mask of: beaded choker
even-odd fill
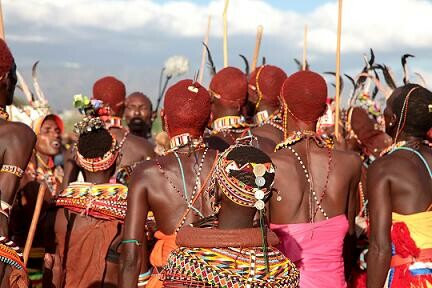
[[[193,138],[189,133],[186,133],[182,134],[171,137],[170,142],[170,150],[165,153],[168,153],[174,151],[182,147],[189,145],[195,148],[200,147],[204,147],[204,143],[202,137],[197,138]]]
[[[330,138],[323,138],[317,135],[316,132],[307,130],[302,130],[304,131],[294,131],[282,142],[277,145],[276,144],[275,151],[285,148],[286,148],[297,143],[305,138],[309,139],[310,138],[314,140],[319,147],[322,147],[333,148],[334,144],[332,139]]]
[[[224,116],[226,117],[222,117],[215,120],[214,121],[212,125],[213,133],[215,134],[222,131],[237,130],[242,130],[247,127],[247,125],[242,117],[238,116]]]
[[[380,154],[381,157],[386,155],[392,152],[398,148],[405,146],[407,146],[408,142],[404,140],[405,141],[400,141],[391,145],[383,150]],[[417,148],[420,143],[421,143],[430,147],[431,149],[432,147],[432,143],[427,140],[424,140],[418,143],[417,144]]]
[[[279,110],[270,115],[269,114],[267,110],[264,110],[259,112],[254,116],[256,125],[260,127],[264,125],[270,125],[277,129],[281,131],[285,131],[284,130],[282,126],[282,116]]]
[[[0,119],[4,119],[2,120],[8,121],[9,117],[9,114],[3,109],[5,108],[0,107]]]
[[[103,117],[102,115],[103,120],[105,124],[106,129],[115,128],[123,128],[122,121],[123,120],[119,117],[111,116],[107,117]]]

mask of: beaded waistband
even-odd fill
[[[23,256],[18,246],[14,243],[3,236],[0,236],[0,262],[6,263],[7,264],[19,270],[23,270],[26,271],[22,256]]]

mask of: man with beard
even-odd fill
[[[126,184],[127,180],[135,165],[140,162],[150,159],[154,154],[153,147],[147,139],[130,134],[122,125],[122,121],[121,116],[123,115],[124,109],[126,91],[125,86],[121,81],[112,76],[108,76],[100,79],[95,82],[93,88],[93,98],[102,102],[109,114],[100,118],[105,122],[105,126],[114,137],[118,143],[122,143],[122,148],[120,152],[117,168],[115,175],[116,181],[121,183]],[[75,153],[70,150],[65,157],[65,162],[63,188],[67,187],[69,184],[77,179],[80,169],[76,164],[74,157]]]
[[[4,41],[0,39],[0,156],[0,195],[1,199],[0,216],[0,287],[17,287],[14,285],[23,285],[19,287],[27,287],[27,277],[24,272],[25,268],[20,255],[13,249],[14,245],[7,240],[10,236],[8,229],[9,213],[21,178],[31,156],[33,148],[36,142],[36,137],[33,131],[25,124],[7,121],[9,116],[5,109],[6,106],[12,104],[15,87],[17,81],[16,74],[16,68],[14,59],[9,49]]]
[[[130,132],[134,135],[148,139],[151,137],[151,131],[153,116],[152,104],[150,100],[147,96],[140,92],[132,92],[126,99],[125,106],[124,117],[128,125]]]
[[[378,159],[369,167],[367,177],[367,185],[369,196],[370,220],[370,242],[368,256],[367,283],[369,288],[380,287],[432,287],[432,170],[432,145],[427,139],[426,134],[432,126],[432,92],[416,84],[408,84],[394,90],[387,102],[387,106],[384,112],[386,131],[393,138],[394,144],[382,152],[382,157]]]
[[[175,240],[178,230],[182,227],[212,214],[210,204],[209,195],[203,191],[209,186],[209,178],[214,166],[217,154],[214,150],[208,148],[203,141],[203,134],[210,117],[210,97],[206,89],[198,83],[191,80],[181,80],[167,90],[164,102],[164,109],[161,115],[164,120],[166,130],[170,138],[171,149],[164,156],[158,157],[154,160],[145,162],[135,169],[130,182],[124,236],[122,243],[120,287],[137,287],[138,278],[141,286],[149,280],[148,287],[163,287],[157,276],[166,264],[170,252],[176,248]],[[149,256],[147,245],[145,222],[149,210],[153,212],[158,228],[155,236],[158,240]],[[140,267],[149,272],[139,275]],[[154,268],[149,270],[149,261]]]

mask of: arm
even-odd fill
[[[349,279],[353,265],[355,262],[355,251],[356,243],[357,239],[355,233],[355,227],[356,205],[356,199],[358,184],[360,180],[361,172],[361,167],[362,163],[360,158],[357,155],[353,156],[354,160],[353,171],[354,171],[349,187],[349,192],[347,202],[347,207],[346,214],[348,219],[349,225],[349,229],[344,241],[343,253],[345,270],[345,276],[348,281]]]
[[[61,187],[59,191],[63,190],[64,189],[72,182],[76,181],[80,170],[74,159],[75,150],[73,144],[69,149],[64,152],[64,174],[62,183]]]
[[[383,287],[389,269],[391,257],[391,238],[390,233],[392,222],[391,211],[392,213],[390,186],[383,160],[386,159],[378,159],[368,168],[367,183],[368,199],[369,203],[370,227],[369,250],[367,260],[368,265],[367,274],[367,287],[372,288],[379,287]]]
[[[123,240],[136,240],[141,243],[142,247],[132,243],[122,244],[120,263],[119,287],[124,288],[131,287],[136,288],[139,274],[142,266],[146,272],[149,268],[148,260],[147,241],[145,234],[145,222],[149,208],[147,197],[147,189],[145,186],[145,174],[141,166],[136,168],[131,176],[128,194],[128,204],[126,217],[124,227],[124,231]]]

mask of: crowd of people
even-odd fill
[[[0,287],[244,287],[377,287],[432,287],[432,129],[432,92],[420,85],[407,82],[387,94],[385,111],[380,108],[369,91],[371,78],[367,69],[356,80],[350,107],[342,110],[340,119],[335,119],[335,103],[329,95],[326,81],[320,74],[304,68],[288,76],[280,67],[263,64],[249,74],[235,67],[226,67],[214,74],[208,88],[191,79],[184,79],[167,88],[161,111],[154,111],[150,99],[139,91],[126,96],[125,84],[111,75],[94,81],[92,96],[76,95],[71,101],[83,116],[74,126],[75,139],[67,145],[62,141],[65,129],[61,116],[41,108],[30,125],[11,120],[6,108],[12,104],[17,81],[15,60],[6,43],[0,39]],[[160,115],[163,131],[154,137],[151,132],[152,122]],[[33,272],[38,269],[43,271],[38,279]],[[32,243],[30,251],[22,251],[28,243]]]

